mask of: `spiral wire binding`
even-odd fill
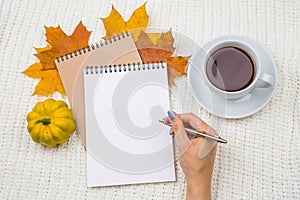
[[[128,31],[124,32],[108,39],[106,40],[100,41],[90,45],[90,46],[87,47],[76,51],[68,54],[64,56],[60,57],[56,59],[58,63],[66,60],[71,59],[74,57],[76,57],[86,53],[94,50],[112,43],[122,39],[126,37],[129,37],[130,35]]]
[[[132,71],[142,71],[146,70],[163,69],[166,67],[166,63],[160,62],[156,62],[158,63],[145,63],[147,64],[139,63],[126,64],[120,65],[122,64],[117,65],[113,65],[95,66],[86,66],[85,70],[85,74],[89,75],[89,74],[93,75],[92,74],[98,75],[96,74],[114,73]]]

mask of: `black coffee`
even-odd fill
[[[222,90],[234,92],[232,91],[238,91],[243,89],[250,85],[253,80],[255,72],[254,68],[254,64],[251,58],[246,52],[241,49],[234,47],[226,47],[219,49],[213,53],[207,63],[206,71],[208,78],[213,85]]]

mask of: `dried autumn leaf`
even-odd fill
[[[185,69],[188,63],[188,59],[191,57],[174,56],[167,59],[168,73],[168,79],[169,85],[175,85],[174,79],[177,77],[184,75],[186,75],[186,73]]]
[[[148,34],[143,31],[142,30],[136,42],[135,43],[135,44],[138,50],[139,49],[150,48],[154,48],[155,46],[154,42],[152,41],[148,35]],[[159,33],[152,33],[158,35],[159,35],[160,38],[161,36],[161,34]],[[159,39],[158,37],[157,40]]]
[[[48,96],[48,95],[53,93],[53,91],[58,91],[63,96],[65,96],[65,91],[60,78],[59,74],[57,70],[49,70],[49,74],[48,72],[47,75],[42,77],[38,84],[36,86],[34,91],[32,95],[36,95]]]
[[[60,92],[63,97],[65,92],[59,75],[55,63],[55,59],[78,50],[84,48],[88,46],[88,42],[91,32],[86,30],[86,28],[81,21],[75,29],[73,33],[69,36],[65,34],[59,26],[57,28],[51,27],[45,27],[46,31],[46,41],[50,44],[45,47],[41,48],[34,48],[38,52],[34,55],[41,61],[28,67],[23,73],[28,76],[32,78],[41,78],[40,82],[37,85],[32,95],[38,94],[39,95],[46,96],[50,95],[56,91]]]
[[[46,96],[51,94],[55,91],[61,92],[62,96],[66,95],[60,78],[57,70],[56,69],[44,70],[42,64],[38,62],[33,64],[26,69],[23,73],[28,76],[32,78],[42,78],[36,86],[34,91],[32,95],[36,94]]]
[[[151,40],[154,45],[155,45],[163,33],[147,33],[149,39]],[[138,38],[136,38],[135,42],[136,42]]]
[[[29,77],[34,78],[40,78],[46,75],[48,70],[42,70],[42,66],[41,63],[37,62],[39,63],[35,63],[31,65],[30,65],[25,71],[21,72]]]
[[[57,58],[73,52],[84,48],[88,46],[88,42],[91,32],[86,29],[86,28],[81,21],[75,29],[71,35],[69,36],[64,33],[60,26],[56,28],[52,27],[45,27],[46,33],[46,40],[49,44],[51,48],[43,51],[38,51],[38,53],[34,55],[39,59],[43,66],[43,69],[56,69],[55,60]]]
[[[38,53],[44,51],[49,50],[52,48],[50,47],[52,46],[48,45],[45,47],[40,48],[34,47],[34,48]]]
[[[141,32],[135,44],[136,44],[139,53],[144,63],[148,63],[160,61],[166,62],[168,67],[168,77],[169,85],[175,85],[174,79],[179,76],[186,75],[185,69],[187,65],[189,57],[176,56],[172,56],[175,49],[173,45],[174,41],[171,30],[165,33],[146,33],[142,30]]]
[[[104,18],[100,18],[102,21],[104,25],[106,31],[106,35],[102,39],[107,39],[114,36],[126,31],[132,31],[132,34],[134,38],[138,36],[139,32],[140,31],[135,31],[135,29],[139,29],[144,30],[147,26],[149,17],[146,11],[146,1],[143,5],[135,10],[127,22],[125,22],[123,18],[117,10],[116,10],[113,5],[112,8],[111,12],[108,17]]]
[[[174,50],[173,45],[167,47],[166,45],[160,44],[164,41],[160,39],[164,36],[162,35],[168,33],[161,33],[163,34],[158,33],[156,34],[160,34],[160,36],[157,40],[155,45],[150,38],[149,39],[148,34],[143,31],[141,31],[141,32],[138,39],[136,43],[135,43],[143,62],[145,63],[161,61],[166,62],[167,59],[172,56]],[[157,46],[164,46],[167,48],[160,48]],[[170,43],[166,41],[166,44]]]
[[[173,45],[174,43],[174,39],[171,32],[171,28],[168,32],[164,33],[161,34],[161,37],[158,38],[156,43],[156,47],[160,49],[162,49],[172,52],[174,52],[175,49]]]

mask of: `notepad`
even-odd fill
[[[83,78],[82,69],[87,65],[108,65],[112,64],[135,63],[141,63],[142,61],[137,50],[133,40],[131,36],[127,31],[123,33],[118,35],[107,40],[96,43],[85,48],[69,54],[55,60],[55,62],[57,67],[69,101],[73,112],[77,128],[77,132],[78,131],[83,144],[85,145],[85,138],[84,99]]]
[[[169,96],[167,71],[167,67],[165,63],[154,63],[150,64],[137,64],[115,65],[98,66],[92,65],[87,66],[83,71],[84,77],[84,84],[87,154],[87,182],[89,187],[158,182],[175,181],[175,174],[173,150],[172,138],[169,134],[168,128],[159,123],[158,120],[166,116],[166,113],[169,108]]]

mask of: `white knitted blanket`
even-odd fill
[[[208,122],[221,126],[220,134],[230,142],[226,145],[219,145],[216,158],[212,184],[212,195],[214,199],[300,199],[300,130],[299,123],[300,117],[299,98],[300,78],[300,2],[296,0],[283,1],[259,0],[223,0],[191,0],[187,1],[171,0],[149,0],[146,7],[149,15],[149,27],[170,28],[192,39],[201,45],[214,37],[225,34],[239,34],[248,36],[265,46],[275,59],[279,78],[275,94],[267,106],[257,113],[247,118],[236,120],[227,120],[214,117],[198,105],[189,92],[186,77],[180,78],[172,89],[171,102],[172,109],[179,112],[194,112]],[[37,82],[20,73],[37,60],[33,55],[35,51],[32,47],[45,47],[44,26],[61,26],[69,35],[81,19],[92,32],[90,41],[98,41],[105,33],[103,25],[99,17],[105,17],[110,13],[112,3],[128,20],[134,9],[143,4],[144,0],[116,0],[62,1],[31,0],[26,1],[16,0],[8,1],[2,0],[0,10],[0,48],[1,52],[0,65],[1,88],[0,106],[0,199],[184,199],[186,186],[183,173],[177,161],[176,163],[177,181],[170,183],[145,184],[87,189],[86,172],[86,154],[77,133],[73,134],[68,143],[53,149],[47,148],[33,142],[26,129],[27,123],[25,117],[37,101],[45,99],[30,96]]]

